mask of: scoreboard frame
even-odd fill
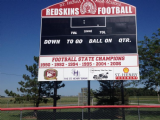
[[[40,47],[39,70],[38,81],[44,81],[49,80],[53,81],[72,80],[95,80],[93,76],[104,74],[105,77],[97,77],[97,80],[139,80],[139,64],[138,57],[137,34],[136,7],[123,2],[118,1],[114,0],[102,0],[104,1],[96,0],[70,0],[62,2],[47,7],[42,9],[41,16],[41,30]],[[125,51],[126,51],[125,47],[132,48],[136,49],[136,51],[128,52],[122,52],[118,53],[119,49],[113,53],[115,45],[118,46],[122,45],[123,43],[118,44],[117,40],[121,39],[115,38],[116,34],[111,34],[107,33],[103,34],[93,33],[95,34],[83,33],[82,35],[83,29],[94,29],[94,32],[100,28],[106,28],[108,18],[111,22],[113,18],[131,17],[131,16],[135,17],[135,34],[127,34],[128,36],[131,35],[135,36],[134,40],[133,39],[123,39],[126,38],[126,34],[117,33],[122,37],[121,41],[128,41],[127,45],[119,47]],[[70,36],[69,33],[65,34],[59,34],[63,30],[58,31],[58,29],[52,33],[52,29],[48,23],[44,24],[43,21],[46,18],[47,19],[70,19],[69,24]],[[76,18],[99,18],[104,16],[105,20],[105,26],[78,26],[74,27],[72,21]],[[101,36],[109,36],[115,39],[112,40],[113,45],[107,46],[107,51],[104,43],[108,38],[105,39]],[[102,50],[96,53],[93,47],[97,48]],[[95,36],[98,38],[93,39],[86,36]],[[68,39],[73,40],[74,43],[69,42],[70,44],[67,43]],[[65,29],[66,24],[64,23],[61,27]],[[81,39],[82,44],[75,42]],[[72,39],[77,36],[80,39]],[[60,40],[60,42],[56,44],[56,40]],[[80,53],[80,49],[84,49],[84,51]],[[102,60],[96,60],[99,56]],[[94,42],[91,47],[90,41]],[[111,30],[113,33],[113,26],[111,26]],[[104,15],[103,9],[107,12]],[[132,47],[131,45],[134,41],[134,45]],[[108,50],[113,51],[107,53]],[[96,66],[98,62],[100,66]],[[54,25],[60,25],[55,23],[54,23]],[[61,12],[65,10],[65,13]],[[80,44],[80,47],[76,47]],[[46,45],[48,47],[42,47]],[[42,51],[45,51],[42,55]],[[85,52],[89,50],[91,52]],[[111,65],[112,62],[115,65]],[[120,12],[117,13],[118,9]],[[92,21],[97,21],[95,20],[89,20]],[[89,5],[89,10],[87,9]],[[87,22],[90,24],[92,22]],[[133,24],[129,26],[134,26]],[[79,30],[81,32],[76,32]],[[75,34],[70,34],[73,32]],[[44,44],[46,39],[46,44]],[[73,48],[75,50],[73,53]],[[113,10],[109,12],[109,10]],[[57,34],[53,34],[57,32]],[[86,42],[88,39],[88,43]],[[85,44],[83,43],[85,40]],[[132,56],[134,57],[127,57]],[[136,63],[138,64],[131,64]],[[121,26],[121,24],[118,25]]]

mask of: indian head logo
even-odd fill
[[[87,14],[85,13],[95,14],[97,9],[96,4],[95,5],[94,1],[87,0],[83,0],[83,1],[80,6],[80,10],[81,14]]]
[[[54,69],[48,69],[44,71],[44,79],[49,80],[55,80],[53,79],[57,80],[57,78],[56,78],[58,74],[58,71]]]

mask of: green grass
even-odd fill
[[[160,112],[160,108],[140,108],[140,119],[143,120],[160,120],[160,114],[156,112]],[[0,107],[3,108],[24,107],[32,107],[34,106],[33,103],[29,102],[28,101],[21,104],[17,103],[14,103],[14,98],[0,98]],[[158,101],[157,96],[138,96],[140,97],[135,96],[131,96],[130,98],[129,96],[129,101],[131,101],[133,103],[138,103],[138,97],[139,99],[139,103],[154,104],[160,104]],[[20,111],[1,111],[1,120],[19,120],[20,116]],[[136,108],[128,108],[130,109],[126,109],[125,108],[126,112],[125,116],[126,120],[137,120],[138,118],[138,109]],[[58,105],[73,104],[77,104],[78,102],[78,97],[61,97],[61,98],[57,103]],[[36,120],[36,119],[33,115],[34,112],[32,111],[22,111],[22,120]],[[60,109],[56,111],[59,112],[81,112],[82,110],[82,109]],[[53,99],[51,98],[49,98],[49,100],[47,104],[43,103],[40,103],[40,106],[52,106],[53,104]],[[41,110],[39,111],[50,112],[54,110],[52,110]],[[92,112],[98,110],[96,109],[91,109]],[[88,110],[86,109],[83,110],[85,112]],[[127,111],[130,111],[132,112],[128,112],[128,114],[127,115]],[[94,99],[94,103],[96,100],[97,99]],[[10,101],[11,99],[12,101],[12,102]],[[7,104],[8,102],[8,106]]]
[[[160,108],[158,112],[156,108],[148,108],[150,109],[144,108],[140,108],[140,119],[143,120],[160,120],[160,114],[158,113],[160,110]],[[20,111],[1,111],[1,120],[19,120],[20,118]],[[126,120],[137,120],[138,118],[138,113],[137,108],[128,108],[130,109],[125,109],[125,116]],[[34,117],[34,111],[32,110],[28,111],[22,111],[22,120],[36,120],[36,117]],[[48,116],[54,111],[52,110],[39,110],[40,114],[41,113],[40,115],[44,116],[50,120],[51,116]],[[57,112],[72,112],[72,115],[74,115],[74,112],[82,112],[82,109],[64,109],[62,110],[57,110]],[[91,112],[93,112],[99,109],[92,109]],[[86,110],[88,109],[84,109],[84,112],[88,111]],[[98,119],[101,120],[105,120],[103,119]],[[108,118],[104,119],[107,120],[107,119]],[[90,119],[93,120],[95,119]],[[156,111],[156,115],[155,113]],[[122,117],[121,115],[120,117]]]
[[[0,98],[0,107],[2,108],[6,108],[21,107],[34,107],[34,106],[33,102],[25,101],[23,102],[25,103],[18,104],[20,103],[16,103],[12,102],[14,101],[14,98]],[[130,98],[129,96],[129,103],[133,103],[138,104],[138,99],[139,97],[139,101],[140,105],[141,103],[150,104],[160,104],[160,102],[158,102],[158,100],[157,96],[138,96],[140,97],[135,96],[131,96]],[[57,105],[63,105],[76,104],[74,105],[78,104],[78,97],[62,97],[60,98],[62,99],[58,100]],[[51,98],[50,97],[48,103],[44,104],[46,103],[40,103],[39,107],[40,106],[52,106],[53,104],[53,99]],[[94,102],[96,102],[96,100],[94,97]]]
[[[7,108],[22,107],[34,107],[34,106],[33,102],[26,101],[23,103],[21,104],[12,102],[14,101],[14,98],[0,98],[0,108]],[[159,114],[154,114],[154,111],[156,112],[160,112],[160,108],[139,108],[141,116],[140,119],[143,120],[160,120],[160,116]],[[129,96],[129,103],[137,103],[138,105],[138,97],[139,99],[139,103],[154,104],[159,104],[160,106],[160,102],[158,102],[158,100],[157,96],[138,96],[140,97],[135,96],[131,96],[130,98]],[[1,120],[19,120],[20,116],[20,111],[1,111]],[[59,105],[73,104],[77,104],[78,102],[78,97],[61,97],[60,101],[59,99],[57,103]],[[138,115],[137,108],[136,108],[125,109],[127,110],[133,110],[135,114],[129,113],[128,115],[126,112],[126,120],[136,120],[138,119]],[[34,111],[23,111],[22,114],[23,112],[22,120],[36,120],[36,118],[32,116],[33,112]],[[57,112],[80,112],[83,110],[81,109],[60,109],[62,110],[57,110]],[[49,98],[49,100],[47,104],[43,103],[40,103],[40,106],[52,106],[53,104],[53,99],[51,98]],[[40,110],[43,111],[53,111],[51,110]],[[95,97],[94,99],[94,103],[96,101]],[[88,110],[86,109],[84,109],[84,112]],[[97,109],[92,110],[92,112]],[[151,114],[152,112],[153,114]],[[11,100],[13,101],[10,101]]]
[[[19,120],[20,119],[20,111],[1,111],[1,120]],[[24,111],[22,111],[22,120],[28,120],[29,119],[29,120],[36,120],[36,118],[35,117],[33,117],[33,115],[30,115],[28,114],[28,116],[24,114],[31,113],[29,110],[28,112],[24,112]],[[33,112],[32,112],[33,113]]]
[[[144,115],[146,116],[142,116],[141,115],[140,120],[160,120],[160,116],[156,116]],[[127,120],[138,120],[138,115],[126,115],[125,118]]]
[[[158,97],[156,96],[133,96],[129,97],[129,103],[137,103],[138,105],[138,101],[141,105],[141,103],[148,104],[160,104],[160,101],[158,101]]]
[[[29,101],[24,101],[24,103],[19,103],[21,104],[17,103],[14,103],[14,98],[0,98],[0,107],[2,108],[6,108],[21,107],[34,107],[34,103]],[[61,97],[61,99],[57,101],[57,105],[73,104],[78,104],[78,97]],[[40,103],[39,107],[40,106],[52,106],[53,104],[53,99],[51,98],[49,98],[49,100],[46,104],[44,103]]]
[[[139,100],[158,100],[158,97],[156,96],[131,96],[130,95],[129,100],[137,100],[139,97]]]

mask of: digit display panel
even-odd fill
[[[135,18],[134,16],[127,16],[123,17],[96,17],[64,18],[42,18],[42,26],[41,47],[41,55],[67,54],[106,54],[133,53],[137,53],[136,33]],[[94,49],[96,48],[101,48],[99,49]]]

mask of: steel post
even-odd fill
[[[83,108],[82,110],[82,120],[83,120]]]
[[[20,120],[22,120],[22,111],[20,111]]]

